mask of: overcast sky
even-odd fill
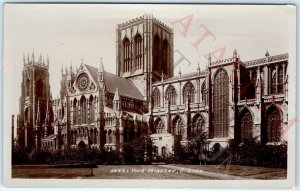
[[[206,67],[207,61],[203,55],[225,47],[224,58],[231,57],[233,50],[237,49],[238,53],[243,61],[264,57],[265,51],[269,49],[270,55],[288,53],[291,46],[289,39],[291,32],[291,7],[285,6],[213,6],[179,5],[110,5],[54,4],[5,4],[4,15],[4,111],[8,116],[18,113],[19,100],[20,94],[21,74],[23,66],[22,60],[23,54],[31,54],[33,50],[37,58],[41,53],[44,57],[49,56],[50,64],[50,82],[53,99],[59,94],[60,85],[61,67],[69,67],[71,63],[75,66],[79,66],[82,58],[84,63],[97,67],[102,56],[105,70],[115,73],[115,57],[116,25],[144,14],[151,14],[174,29],[174,51],[178,50],[174,56],[174,63],[179,57],[179,50],[192,64],[188,66],[187,62],[181,62],[181,69],[183,74],[196,70],[198,61],[202,69]],[[177,21],[173,27],[172,22],[191,15],[193,16],[185,37],[182,33],[184,29]],[[204,39],[197,48],[191,44],[206,32],[207,29],[213,34]],[[176,75],[179,67],[175,67]]]

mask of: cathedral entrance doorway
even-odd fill
[[[81,149],[86,149],[86,143],[85,145],[84,141],[80,141],[78,145],[78,148]]]

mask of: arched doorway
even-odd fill
[[[78,144],[78,148],[81,149],[86,149],[86,143],[85,145],[84,141],[80,141]]]

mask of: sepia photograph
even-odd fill
[[[93,187],[178,188],[292,188],[295,183],[295,129],[298,122],[296,118],[296,7],[289,5],[238,5],[162,4],[62,4],[6,3],[4,7],[3,48],[3,168],[4,184],[9,187]]]

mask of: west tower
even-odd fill
[[[19,146],[22,147],[34,148],[39,149],[41,142],[41,138],[50,134],[51,132],[51,122],[53,122],[53,113],[51,105],[51,92],[49,82],[49,59],[45,60],[41,55],[37,60],[35,57],[34,53],[32,53],[31,58],[28,54],[27,58],[23,57],[23,63],[24,65],[22,73],[21,94],[19,101],[18,131]]]
[[[146,15],[140,17],[118,25],[117,30],[117,41],[116,45],[117,55],[117,75],[131,80],[143,95],[145,100],[149,100],[151,88],[153,82],[160,81],[162,77],[168,78],[173,76],[173,30],[169,27],[151,15],[144,14]]]

